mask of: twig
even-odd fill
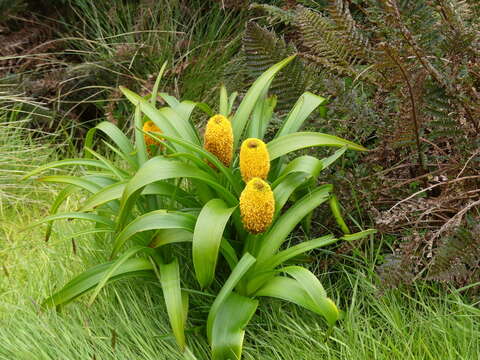
[[[461,221],[463,215],[475,206],[480,205],[480,200],[478,200],[473,202],[466,206],[451,218],[433,235],[432,239],[435,239],[448,229],[454,221]]]
[[[402,200],[398,202],[387,211],[388,212],[392,211],[395,208],[401,204],[413,198],[419,194],[420,194],[438,186],[454,183],[462,181],[471,179],[480,178],[480,174],[476,176],[468,176],[460,178],[456,178],[456,179],[443,182],[432,185],[426,188],[416,192],[413,194]]]
[[[465,170],[468,164],[480,151],[478,148],[467,160],[461,171],[459,173],[456,178],[459,178],[461,175]]]

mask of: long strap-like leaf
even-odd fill
[[[245,328],[257,309],[258,301],[232,292],[219,307],[218,311],[213,324],[211,345],[212,351],[212,360],[237,360],[241,358],[242,348],[245,330]]]
[[[89,290],[94,288],[105,276],[110,270],[113,262],[103,264],[98,265],[77,276],[68,283],[60,290],[45,300],[43,305],[48,306],[57,306],[64,305],[77,298]],[[146,258],[130,258],[124,262],[111,273],[108,280],[110,282],[120,279],[135,276],[153,276],[153,266]]]
[[[260,96],[270,84],[275,75],[296,56],[290,56],[271,67],[266,71],[253,83],[240,104],[232,120],[232,124],[234,139],[234,150],[236,149],[239,141],[240,140],[251,113]]]
[[[212,335],[213,325],[218,312],[220,307],[225,300],[229,297],[235,287],[249,269],[255,263],[256,259],[248,253],[245,253],[240,260],[224,284],[211,307],[207,320],[207,336],[211,344],[212,342]]]
[[[368,150],[362,146],[335,136],[321,133],[309,132],[297,132],[290,134],[275,139],[269,142],[267,146],[270,156],[270,160],[273,160],[294,151],[309,147],[329,146],[340,147],[347,146],[350,150],[364,151]]]
[[[213,282],[220,247],[225,227],[232,213],[236,207],[228,207],[222,199],[212,199],[203,207],[197,219],[194,231],[192,247],[193,253],[193,262],[196,276],[199,283],[202,288],[208,287]]]

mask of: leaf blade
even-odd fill
[[[223,234],[226,225],[229,219],[236,207],[228,207],[222,199],[212,199],[203,207],[197,219],[194,230],[192,247],[193,253],[193,261],[196,277],[201,287],[204,288],[210,285],[214,278],[218,255]]]

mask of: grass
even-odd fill
[[[52,237],[48,243],[44,243],[44,229],[40,227],[29,230],[22,230],[30,223],[47,214],[49,202],[57,191],[54,187],[33,186],[22,192],[23,184],[16,181],[18,187],[3,189],[10,195],[4,203],[0,221],[0,261],[2,265],[0,281],[0,359],[181,359],[170,331],[159,284],[154,280],[120,281],[108,287],[91,307],[86,306],[86,297],[67,306],[59,313],[41,310],[39,305],[42,300],[80,271],[107,257],[105,245],[91,236],[75,237],[75,254],[72,243],[66,236],[86,228],[88,224],[67,221],[56,223]],[[387,291],[381,296],[375,285],[376,279],[371,260],[365,261],[358,256],[334,267],[330,273],[322,276],[328,292],[345,310],[345,319],[338,324],[329,340],[325,341],[325,327],[320,318],[302,309],[274,300],[265,302],[260,308],[247,330],[244,359],[283,359],[287,360],[332,359],[358,360],[371,359],[453,359],[475,359],[480,351],[480,310],[477,303],[472,303],[453,290],[445,291],[419,283],[415,288]],[[191,347],[199,359],[208,359],[208,349],[203,330],[195,327],[197,317],[203,316],[202,306],[210,299],[192,296],[188,338]],[[43,149],[46,158],[53,156],[46,145],[39,145],[40,140],[26,140],[28,136],[10,137],[10,158],[21,156],[20,148],[31,150],[30,155],[40,154],[36,145]],[[22,163],[18,162],[17,169],[11,162],[10,169],[23,173]],[[77,205],[75,198],[65,205],[73,210]],[[23,201],[10,201],[20,193],[24,194]],[[3,134],[10,134],[5,128],[20,127],[4,124]],[[3,152],[8,147],[2,136]]]
[[[105,117],[123,127],[132,109],[118,91],[118,86],[125,86],[144,95],[151,91],[162,64],[167,61],[168,65],[160,90],[184,99],[194,99],[198,101],[208,101],[217,96],[219,85],[223,79],[226,64],[239,51],[241,35],[247,17],[245,11],[221,9],[219,2],[197,0],[185,2],[175,0],[155,1],[148,0],[111,2],[98,0],[67,0],[58,4],[66,4],[64,10],[56,10],[35,18],[34,24],[47,34],[38,44],[33,43],[31,49],[26,48],[13,52],[0,61],[5,71],[0,73],[0,86],[12,93],[25,93],[44,105],[45,109],[52,117],[48,122],[41,118],[39,124],[56,132],[65,132],[65,138],[81,138],[84,134],[80,129],[90,127]],[[19,18],[17,25],[29,31],[29,23]],[[16,34],[10,34],[13,43]],[[14,47],[8,43],[7,50]],[[63,18],[56,15],[59,11]]]

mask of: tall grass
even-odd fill
[[[6,208],[17,203],[31,203],[38,202],[38,197],[41,192],[46,191],[46,187],[29,184],[20,182],[20,178],[27,172],[46,161],[53,159],[55,150],[61,147],[61,143],[54,145],[55,136],[37,129],[31,128],[31,114],[23,107],[40,107],[30,99],[17,96],[0,94],[0,216],[4,213]]]

